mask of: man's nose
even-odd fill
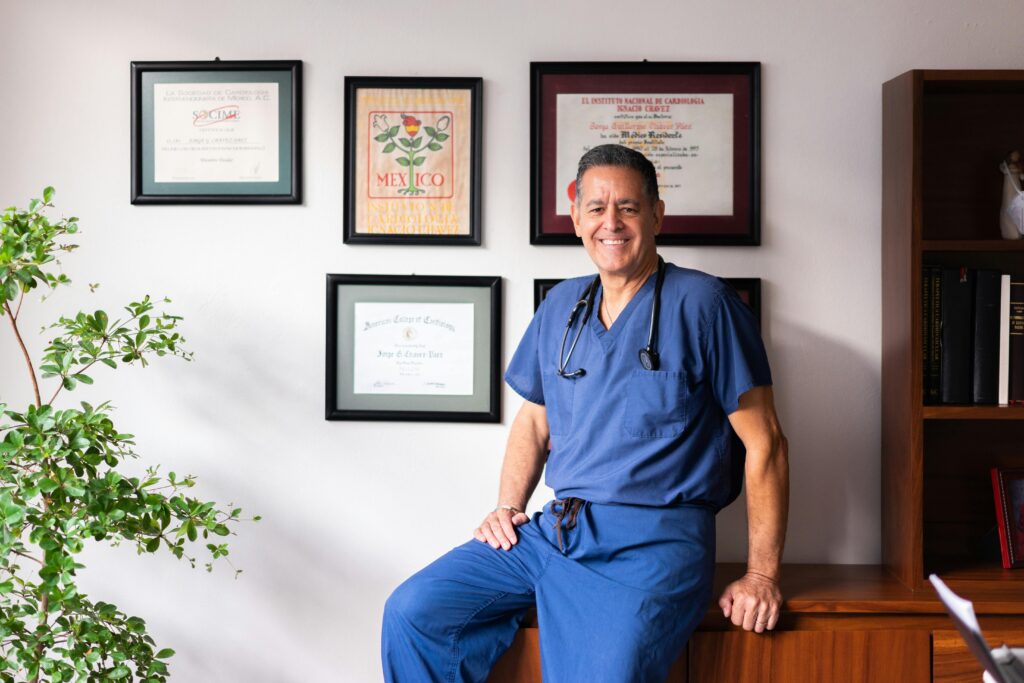
[[[623,226],[621,219],[621,214],[617,207],[610,205],[605,212],[604,219],[602,227],[607,230],[616,231],[621,230]]]

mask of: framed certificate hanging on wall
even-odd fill
[[[215,61],[211,62],[131,62],[131,203],[136,204],[214,204],[301,203],[302,61]]]
[[[642,152],[654,164],[658,177],[659,192],[666,205],[666,215],[657,243],[667,245],[758,245],[760,241],[760,71],[759,63],[569,62],[531,64],[531,244],[579,244],[568,209],[575,198],[577,165],[582,154],[601,144],[620,144]]]
[[[481,204],[482,78],[439,78],[345,77],[345,129],[344,242],[355,244],[432,244],[477,246],[481,244]]]
[[[357,275],[331,274],[327,276],[326,420],[383,420],[496,422],[500,421],[501,277]]]

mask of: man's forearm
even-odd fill
[[[748,551],[748,570],[778,580],[787,522],[789,485],[788,480],[788,445],[784,436],[780,436],[773,446],[762,453],[752,452],[747,453],[746,476],[749,544]]]
[[[519,511],[524,511],[527,503],[538,483],[546,461],[548,440],[548,433],[545,410],[543,406],[527,403],[518,413],[512,425],[502,468],[499,489],[498,504],[515,506]]]

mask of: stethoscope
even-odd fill
[[[576,378],[584,376],[587,372],[581,367],[572,371],[566,371],[572,355],[593,309],[593,306],[601,275],[597,275],[571,310],[562,339],[558,356],[558,375],[564,378]],[[659,368],[660,358],[657,350],[658,320],[661,292],[667,265],[659,255],[651,313],[647,346],[639,350],[639,358],[641,366],[648,371],[654,371]],[[583,316],[566,356],[565,352],[565,344],[581,309],[583,310]]]

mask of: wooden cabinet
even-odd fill
[[[736,632],[719,633],[701,632],[695,634],[689,644],[689,679],[690,683],[724,681],[760,683],[785,683],[803,681],[822,683],[876,683],[882,681],[928,681],[931,666],[929,633],[917,630],[783,631],[766,635]]]
[[[980,671],[969,657],[944,610],[932,591],[912,591],[879,565],[785,565],[781,585],[786,601],[776,631],[764,634],[746,633],[725,620],[715,602],[669,673],[666,683],[806,683],[924,683],[936,681],[980,680]],[[537,624],[530,620],[494,669],[488,683],[542,683]],[[991,644],[1024,645],[1024,629],[1014,601],[1003,599],[999,590],[980,593],[976,605]],[[716,572],[714,596],[745,570],[741,564],[720,564]]]
[[[932,635],[932,658],[934,674],[932,683],[978,683],[982,676],[982,668],[968,649],[966,644],[958,632],[954,630],[935,630]],[[1005,644],[1015,647],[1024,647],[1024,630],[990,630],[985,633],[990,645],[996,647]]]

